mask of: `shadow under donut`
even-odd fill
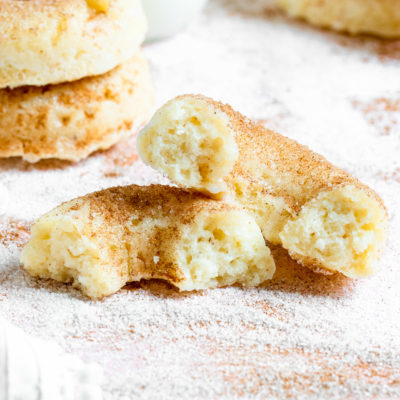
[[[317,273],[303,266],[291,259],[287,251],[281,247],[269,244],[276,263],[276,271],[273,279],[263,283],[260,287],[266,290],[270,290],[305,294],[306,295],[319,296],[340,297],[350,292],[355,286],[355,281],[339,273],[333,273],[329,275],[321,273]],[[163,298],[167,297],[180,298],[190,297],[192,295],[205,295],[207,291],[186,292],[182,292],[166,281],[153,279],[155,280],[144,280],[127,284],[122,290],[125,291],[145,290],[150,292],[154,296]]]
[[[301,265],[297,262],[291,259],[287,251],[280,246],[270,245],[271,251],[273,255],[276,266],[276,271],[272,280],[265,282],[262,286],[267,289],[285,292],[299,293],[308,295],[319,296],[340,297],[350,292],[355,287],[356,281],[349,278],[339,273],[328,274],[315,272]]]

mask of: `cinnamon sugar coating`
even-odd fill
[[[160,109],[138,137],[138,150],[143,160],[183,187],[195,189],[217,198],[224,197],[247,208],[259,224],[266,240],[286,247],[292,256],[305,265],[340,272],[353,277],[369,275],[375,271],[374,263],[384,242],[387,220],[385,207],[377,194],[350,174],[328,162],[325,158],[292,140],[256,124],[226,105],[203,96],[185,95],[172,100]],[[237,146],[224,146],[233,139]],[[220,146],[211,145],[220,139]],[[189,175],[186,171],[199,171]],[[220,160],[225,160],[222,168]]]
[[[396,38],[400,37],[400,3],[396,0],[278,0],[277,2],[290,16],[302,18],[315,25],[353,34],[371,34],[387,38]]]
[[[56,158],[77,161],[100,149],[105,149],[134,133],[148,120],[153,104],[153,89],[147,61],[140,50],[132,58],[104,75],[85,78],[77,81],[40,87],[29,86],[13,89],[0,89],[0,157],[22,156],[26,160],[32,162],[47,158]]]
[[[255,286],[272,277],[275,267],[271,254],[255,221],[239,207],[212,200],[200,194],[188,192],[173,187],[154,185],[144,187],[134,185],[107,189],[65,203],[39,219],[32,229],[32,237],[22,253],[21,261],[28,272],[35,276],[55,279],[62,282],[71,282],[91,298],[99,298],[114,293],[128,282],[154,278],[166,280],[182,290],[194,290],[240,283],[244,285]]]
[[[40,86],[77,80],[86,77],[105,73],[131,58],[143,42],[147,26],[140,0],[92,0],[87,2],[83,0],[0,0],[0,88],[30,85]]]

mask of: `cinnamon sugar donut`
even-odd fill
[[[41,87],[29,86],[13,89],[0,89],[0,157],[22,156],[27,161],[34,162],[46,158],[56,158],[75,161],[85,158],[94,151],[107,148],[138,130],[148,120],[153,104],[153,90],[147,61],[139,50],[134,57],[104,75],[85,78],[77,81]]]
[[[397,0],[277,0],[277,2],[290,16],[303,18],[309,22],[318,26],[329,28],[354,34],[366,33],[387,38],[396,38],[400,37],[400,2]]]
[[[385,207],[377,194],[349,174],[331,164],[323,157],[296,142],[252,122],[228,106],[202,96],[187,95],[173,99],[156,112],[149,124],[138,136],[137,145],[139,154],[145,162],[166,175],[180,186],[197,190],[213,197],[227,199],[245,206],[259,224],[266,240],[284,246],[294,258],[306,266],[340,272],[350,277],[360,277],[372,274],[375,270],[375,262],[384,242],[387,219]]]
[[[23,1],[11,0],[0,0],[0,88],[8,87],[12,88],[27,85],[45,85],[76,80],[88,76],[103,74],[132,57],[143,41],[146,31],[146,20],[139,0],[27,0]]]
[[[167,280],[181,290],[196,290],[239,283],[248,286],[255,286],[272,277],[276,267],[271,254],[255,221],[240,207],[213,200],[199,194],[187,192],[177,188],[158,185],[142,187],[134,185],[107,189],[67,202],[39,219],[32,229],[32,236],[22,253],[21,260],[26,270],[34,276],[72,283],[88,296],[95,299],[114,293],[128,282],[154,278]]]

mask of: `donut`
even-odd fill
[[[277,0],[278,5],[284,9],[290,16],[304,19],[313,24],[318,26],[346,32],[353,34],[370,34],[386,38],[396,38],[400,37],[400,2],[397,0]]]
[[[0,88],[11,88],[28,85],[40,86],[76,80],[88,76],[103,74],[132,57],[144,39],[147,27],[140,0],[27,0],[23,1],[9,0],[0,0]]]
[[[252,122],[230,107],[203,96],[185,95],[172,100],[158,110],[149,123],[139,135],[137,141],[138,152],[143,161],[162,173],[182,187],[194,190],[244,206],[258,223],[266,240],[285,247],[294,259],[311,268],[337,272],[353,278],[367,276],[376,271],[375,262],[384,242],[387,220],[387,213],[382,201],[376,193],[346,172],[328,162],[325,158],[296,142]]]
[[[66,160],[77,161],[86,157],[94,151],[107,148],[138,130],[149,119],[153,103],[153,91],[147,61],[139,50],[135,56],[106,74],[82,79],[78,81],[40,87],[28,86],[12,89],[0,89],[0,157],[20,156],[27,161],[34,162],[46,158],[57,158]]]
[[[154,278],[165,280],[181,290],[197,290],[230,285],[236,283],[248,286],[255,286],[272,277],[275,270],[274,261],[257,224],[242,208],[208,198],[198,193],[187,192],[179,188],[159,185],[141,186],[132,185],[113,188],[90,194],[63,204],[39,219],[32,228],[32,235],[21,256],[22,267],[33,276],[54,279],[61,282],[71,282],[90,298],[98,299],[116,292],[128,282]]]

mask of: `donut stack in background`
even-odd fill
[[[32,0],[24,1],[0,0],[0,157],[22,156],[26,161],[33,162],[46,158],[55,158],[77,161],[100,149],[105,149],[139,130],[149,117],[153,106],[153,90],[147,62],[140,49],[144,39],[147,27],[140,0]]]
[[[277,0],[277,4],[289,14],[290,16],[303,19],[314,25],[345,32],[355,35],[360,34],[368,34],[389,39],[400,38],[400,2],[397,0]]]

